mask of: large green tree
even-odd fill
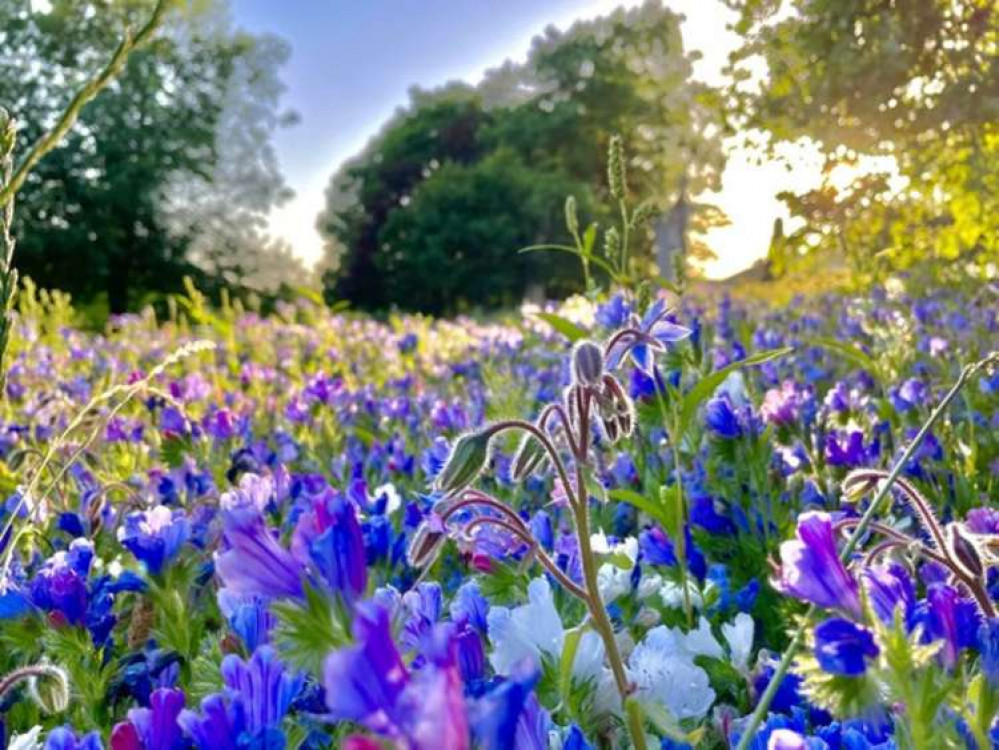
[[[692,57],[683,51],[678,16],[654,1],[640,7],[574,25],[564,33],[550,28],[535,41],[524,65],[507,64],[488,74],[480,85],[451,84],[433,92],[414,90],[409,106],[398,113],[357,157],[345,164],[332,178],[318,226],[327,240],[326,293],[369,309],[394,305],[440,313],[460,307],[509,303],[534,290],[555,296],[580,287],[580,267],[571,257],[516,254],[521,245],[565,240],[562,204],[566,193],[576,196],[582,216],[608,225],[615,217],[606,209],[606,152],[610,136],[621,133],[627,145],[633,202],[652,201],[664,212],[683,194],[694,195],[718,186],[722,161],[715,94],[691,79]],[[649,270],[653,260],[649,242],[634,256],[641,271]],[[715,218],[709,211],[694,211],[693,229]]]
[[[224,0],[179,5],[156,40],[132,56],[119,79],[85,108],[64,144],[38,165],[19,195],[15,229],[18,239],[17,266],[41,285],[62,288],[81,300],[105,299],[112,312],[122,312],[144,301],[149,294],[179,289],[184,275],[211,277],[219,271],[218,260],[264,240],[260,224],[270,206],[286,194],[269,142],[272,131],[284,122],[276,107],[282,89],[275,73],[289,53],[286,45],[273,37],[256,37],[234,29]],[[19,119],[22,145],[31,143],[62,108],[81,81],[110,56],[124,28],[149,15],[150,0],[55,0],[49,8],[36,8],[27,0],[11,0],[0,5],[0,100]]]
[[[864,163],[863,157],[886,157],[893,169],[835,187],[831,178],[808,194],[784,196],[801,226],[787,238],[791,260],[810,254],[846,256],[866,277],[888,268],[905,267],[928,258],[995,257],[999,245],[999,6],[990,0],[728,0],[741,13],[738,27],[746,41],[734,58],[735,70],[748,71],[750,59],[764,60],[767,74],[754,81],[742,74],[733,90],[739,126],[767,133],[771,145],[807,137],[819,144],[827,160],[827,174],[834,175],[836,165]]]

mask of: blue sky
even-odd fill
[[[408,89],[415,84],[428,88],[456,79],[475,81],[487,70],[509,59],[524,59],[532,39],[551,23],[563,29],[577,19],[604,15],[623,2],[619,0],[294,0],[231,0],[237,24],[253,32],[273,32],[290,42],[293,54],[282,75],[289,88],[283,104],[299,112],[302,121],[278,134],[275,141],[283,173],[297,197],[271,215],[271,231],[288,240],[299,255],[311,263],[321,256],[321,241],[314,229],[315,217],[324,204],[323,192],[338,164],[361,149],[395,108],[406,102]],[[772,221],[781,209],[772,196],[787,183],[787,173],[774,165],[758,166],[736,149],[731,157],[722,193],[711,198],[727,210],[734,224],[709,237],[721,259],[707,271],[720,277],[746,266],[765,252]],[[715,83],[734,40],[724,27],[731,14],[716,0],[666,0],[666,5],[688,16],[682,28],[686,45],[705,54],[695,71],[699,78]],[[815,173],[809,167],[794,181]]]

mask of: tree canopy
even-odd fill
[[[318,225],[327,242],[326,294],[366,308],[402,307],[438,313],[466,306],[492,306],[519,299],[532,288],[555,295],[580,288],[578,263],[573,258],[536,253],[518,254],[520,246],[564,240],[563,199],[574,194],[583,216],[607,224],[605,151],[612,134],[621,133],[628,147],[631,188],[635,202],[652,201],[664,212],[683,194],[695,195],[718,186],[723,161],[717,95],[691,78],[693,56],[683,50],[678,16],[654,1],[639,8],[580,23],[563,32],[551,28],[536,39],[524,65],[507,64],[487,74],[477,87],[454,83],[434,91],[413,90],[410,101],[359,154],[333,175]],[[717,219],[716,213],[702,207],[693,213],[693,230]],[[650,247],[634,261],[648,268],[654,262]]]
[[[132,56],[120,78],[85,108],[64,144],[38,165],[19,195],[15,229],[19,240],[17,266],[43,286],[65,289],[81,300],[105,299],[112,313],[131,309],[153,293],[179,289],[185,274],[209,278],[228,271],[228,282],[237,284],[268,242],[261,232],[266,211],[287,194],[270,143],[271,133],[288,119],[277,109],[283,88],[277,75],[290,50],[275,37],[250,35],[234,28],[223,0],[212,0],[172,13],[162,34],[152,43]],[[34,10],[29,0],[13,0],[0,6],[0,100],[18,117],[23,148],[38,136],[62,108],[80,82],[110,56],[124,28],[150,12],[148,0],[126,2],[55,0],[47,10]]]
[[[728,0],[741,16],[737,27],[745,42],[733,59],[738,81],[732,92],[739,105],[738,127],[766,132],[771,144],[808,138],[818,143],[826,156],[828,180],[805,195],[783,194],[799,227],[785,239],[792,259],[814,254],[844,256],[868,278],[885,269],[904,268],[926,258],[994,258],[999,248],[997,190],[999,183],[999,9],[992,0],[896,0],[824,0],[800,2],[777,0]],[[864,163],[864,157],[884,157],[889,165],[837,188],[831,177],[836,166]],[[745,63],[755,58],[766,62],[767,74],[750,84]]]

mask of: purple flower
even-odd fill
[[[607,359],[607,370],[617,369],[625,355],[629,353],[635,365],[644,372],[651,373],[654,364],[653,353],[657,351],[665,351],[668,345],[684,340],[691,335],[691,330],[670,320],[670,312],[663,299],[657,299],[639,322],[633,314],[631,326],[641,334],[640,340],[626,339],[614,347]]]
[[[431,631],[441,616],[443,605],[443,594],[440,584],[433,582],[421,582],[415,588],[405,593],[402,598],[402,604],[408,616],[400,640],[401,644],[408,649],[415,649]]]
[[[818,625],[814,632],[815,641],[814,654],[821,668],[828,673],[846,676],[860,676],[866,671],[866,660],[877,656],[880,652],[870,632],[848,620],[841,618],[830,618]]]
[[[165,564],[174,558],[190,535],[190,523],[183,511],[172,511],[165,506],[159,505],[151,510],[131,513],[126,516],[118,530],[118,541],[145,565],[150,574],[159,575]]]
[[[354,625],[355,645],[332,652],[327,658],[323,670],[328,716],[333,720],[358,722],[379,735],[401,740],[414,750],[469,750],[469,732],[464,703],[463,688],[451,629],[445,626],[429,638],[423,666],[412,674],[408,672],[392,639],[388,613],[381,607],[368,603],[358,606]]]
[[[942,640],[941,660],[946,667],[951,668],[955,666],[961,649],[975,646],[981,619],[976,606],[972,600],[962,598],[954,587],[947,584],[933,584],[928,587],[926,601],[917,616],[925,624],[927,640]]]
[[[999,534],[999,510],[987,507],[981,507],[970,510],[967,514],[965,521],[968,530],[977,534]]]
[[[354,634],[357,645],[332,652],[326,659],[323,672],[327,706],[333,719],[361,723],[377,733],[389,733],[392,729],[394,714],[399,698],[409,681],[409,674],[392,639],[389,617],[387,611],[375,605],[361,605],[357,609],[354,625]]]
[[[913,581],[905,568],[895,562],[886,566],[868,567],[862,573],[862,579],[871,605],[875,613],[884,624],[889,625],[893,623],[896,609],[901,605],[903,622],[909,623],[915,604],[915,593]]]
[[[304,566],[288,551],[280,545],[265,524],[263,518],[254,507],[239,507],[223,510],[223,534],[226,550],[216,555],[215,568],[226,589],[232,593],[239,596],[271,598],[299,597],[303,596],[303,584]]]
[[[186,709],[179,714],[178,723],[193,740],[198,750],[239,750],[246,746],[241,740],[247,730],[247,720],[243,700],[238,696],[228,698],[220,693],[207,696],[202,700],[199,713]]]
[[[68,550],[55,553],[44,564],[31,582],[30,591],[31,600],[37,607],[48,612],[57,612],[73,625],[82,624],[88,607],[87,577],[93,555],[93,544],[87,540],[79,539],[73,541]]]
[[[865,463],[867,459],[864,443],[864,433],[857,430],[846,432],[840,431],[826,435],[825,450],[826,462],[831,466],[856,467]]]
[[[606,328],[611,330],[619,328],[625,324],[631,312],[631,307],[622,294],[618,293],[613,296],[605,303],[599,306],[596,311],[594,316],[597,323]]]
[[[838,557],[831,517],[824,512],[807,512],[799,517],[795,540],[788,540],[781,544],[779,577],[774,582],[775,587],[784,593],[826,608],[838,608],[859,618],[861,609],[857,583],[847,571]]]
[[[242,698],[245,707],[247,727],[254,736],[266,729],[279,727],[293,700],[303,685],[302,677],[288,673],[272,648],[266,645],[257,649],[249,661],[244,661],[235,655],[227,655],[221,664],[221,674],[226,687]]]
[[[338,494],[328,490],[312,500],[311,508],[300,517],[292,538],[292,551],[296,558],[305,565],[311,563],[332,590],[340,594],[348,601],[353,601],[365,593],[367,586],[367,565],[363,534],[353,506]]]
[[[159,688],[152,693],[149,708],[133,708],[128,711],[128,720],[117,725],[112,732],[110,750],[182,750],[187,746],[177,721],[184,705],[184,691],[167,688]]]
[[[760,408],[760,416],[766,423],[781,426],[796,423],[800,417],[802,405],[802,395],[797,384],[789,380],[783,382],[779,389],[771,389],[765,394],[763,402]]]

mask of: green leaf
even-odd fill
[[[793,347],[786,347],[757,353],[713,372],[701,379],[684,395],[680,409],[680,431],[684,435],[692,424],[700,405],[712,396],[718,387],[735,371],[767,362],[786,355],[793,351]]]
[[[350,641],[337,610],[337,604],[329,600],[311,586],[305,586],[305,601],[279,601],[272,605],[272,610],[279,621],[273,633],[274,643],[281,654],[292,666],[309,671],[315,676],[320,676],[323,663],[329,651],[344,646]]]
[[[583,329],[570,321],[555,314],[543,312],[536,312],[534,316],[544,321],[565,337],[572,343],[587,337],[587,332]]]
[[[583,633],[583,626],[566,631],[564,643],[560,661],[559,672],[559,687],[561,696],[567,696],[571,688],[571,683],[572,671],[579,643]]]
[[[616,489],[608,491],[608,496],[613,500],[626,503],[645,513],[659,523],[668,534],[673,535],[676,531],[676,520],[675,503],[657,502],[631,490],[623,489]],[[661,498],[665,498],[670,489],[663,487]]]
[[[854,364],[875,376],[879,376],[878,364],[868,355],[856,346],[850,343],[829,337],[811,337],[804,340],[806,344],[817,347],[827,349],[845,358]]]

